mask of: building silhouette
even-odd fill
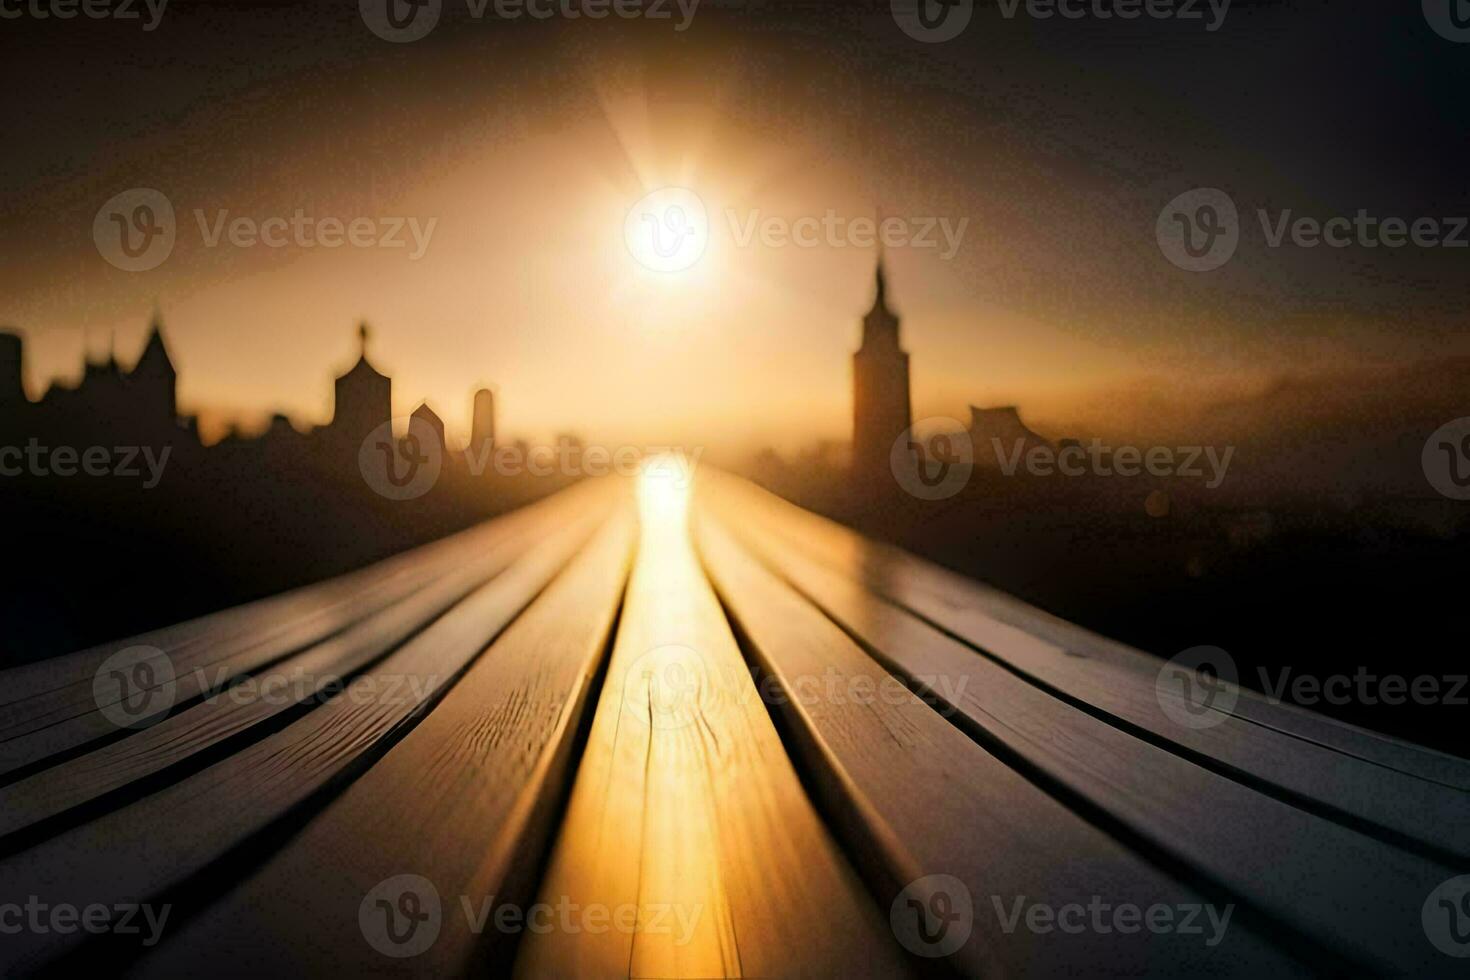
[[[333,443],[354,449],[379,426],[390,422],[392,417],[392,382],[369,362],[366,351],[369,332],[366,322],[359,324],[360,358],[347,372],[335,379],[333,416],[327,427],[326,437]]]
[[[26,400],[23,382],[23,341],[17,334],[0,332],[0,405],[7,411],[13,411],[16,406],[24,404]]]
[[[487,447],[493,447],[495,434],[494,393],[488,389],[480,389],[475,393],[472,414],[472,429],[469,449],[478,455],[484,452]]]
[[[441,418],[425,401],[419,405],[411,414],[409,422],[409,433],[405,438],[409,440],[424,438],[433,440],[432,446],[417,446],[418,452],[433,450],[441,459],[447,453],[447,441],[445,425]]]
[[[0,430],[8,439],[23,435],[45,440],[102,440],[127,436],[133,441],[167,446],[193,434],[194,420],[178,416],[176,395],[177,375],[163,339],[161,317],[155,312],[144,349],[131,369],[124,369],[111,349],[104,360],[85,356],[82,377],[75,383],[53,382],[36,403],[29,400],[23,387],[24,343],[18,333],[0,333]]]
[[[1019,458],[1035,447],[1056,448],[1052,441],[1030,429],[1021,419],[1018,407],[1013,405],[984,408],[971,405],[968,432],[976,465],[994,467],[1002,465],[996,447],[1006,456]],[[1063,440],[1069,444],[1076,440]]]
[[[861,344],[853,357],[853,420],[852,472],[857,491],[865,495],[879,494],[893,486],[889,457],[894,443],[911,425],[908,353],[901,348],[898,317],[887,305],[885,273],[881,254],[876,271],[876,292],[873,306],[863,319]]]

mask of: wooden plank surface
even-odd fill
[[[346,691],[283,729],[204,770],[124,808],[0,861],[0,893],[34,895],[50,905],[108,905],[160,896],[192,874],[199,872],[336,780],[350,778],[375,759],[374,748],[414,722],[471,661],[529,603],[579,549],[607,511],[588,498],[589,511],[545,539],[502,574],[489,581],[363,675],[369,682],[358,696]],[[24,932],[6,939],[9,962],[32,969],[79,944],[79,934]]]
[[[198,679],[224,680],[250,672],[330,636],[432,582],[468,555],[523,530],[548,510],[566,507],[569,501],[559,496],[349,575],[161,631],[0,675],[0,690],[13,699],[0,708],[0,779],[32,769],[49,757],[119,734],[119,727],[100,702],[93,682],[99,668],[112,654],[139,645],[160,649],[171,665],[176,684],[168,701],[181,706],[202,695]]]
[[[829,813],[842,814],[841,833],[871,877],[881,904],[900,901],[915,881],[947,875],[964,883],[974,933],[950,955],[959,969],[971,976],[1014,975],[1063,976],[1083,963],[1102,976],[1273,976],[1301,968],[1239,921],[1228,922],[1225,900],[1185,886],[1120,844],[968,738],[884,670],[810,603],[739,549],[726,533],[705,520],[695,526],[707,570],[763,673],[780,685],[776,706],[788,723],[792,741]],[[1008,929],[1004,911],[1034,904],[1053,910],[1094,905],[1194,909],[1202,922],[1213,907],[1224,926],[1215,933],[1080,931]]]
[[[534,537],[552,529],[562,510],[542,510],[535,520],[522,520],[501,528],[503,532],[464,541],[466,547],[434,555],[425,576],[439,576],[398,601],[385,602],[382,608],[331,637],[250,676],[250,683],[233,690],[225,690],[226,667],[199,686],[214,694],[164,720],[0,789],[7,805],[0,812],[0,853],[9,850],[5,837],[164,770],[299,705],[321,699],[368,664],[388,652],[511,563],[530,546]]]
[[[1107,663],[1141,677],[1150,686],[1160,664],[1158,658],[1092,632],[983,583],[965,577],[892,546],[866,538],[845,527],[796,506],[744,480],[724,476],[731,489],[744,492],[742,503],[770,529],[780,528],[810,554],[861,578],[875,591],[957,633],[992,639],[1008,636],[1000,627],[1010,627],[1032,638],[1040,649],[1050,650],[1069,662]],[[1242,718],[1373,763],[1464,789],[1470,789],[1470,761],[1426,748],[1289,705],[1270,702],[1254,692],[1242,689],[1233,711]]]
[[[567,784],[575,733],[590,707],[588,693],[603,659],[628,570],[633,540],[632,506],[627,506],[467,672],[428,717],[251,877],[135,966],[135,976],[162,977],[215,973],[223,962],[231,975],[462,976],[491,961],[516,938],[509,927],[496,931],[496,909],[507,903],[525,903]],[[433,888],[414,893],[437,910],[431,928],[427,947],[410,958],[386,955],[410,948],[392,943],[385,911],[363,905],[382,883],[410,873]],[[387,897],[391,910],[403,892]]]
[[[538,895],[540,903],[633,912],[627,928],[557,930],[523,937],[515,970],[525,977],[900,976],[907,968],[878,911],[805,795],[769,717],[756,697],[727,624],[689,545],[682,494],[644,481],[642,503],[643,532],[609,669],[563,825]]]
[[[1390,740],[1374,738],[1382,752],[1366,753],[1296,735],[1237,716],[1223,715],[1213,727],[1187,728],[1168,719],[1150,675],[1119,667],[1075,646],[1064,647],[1040,636],[1048,631],[1038,623],[1035,633],[991,617],[957,593],[939,594],[934,587],[938,571],[894,549],[881,548],[738,480],[717,481],[737,495],[749,519],[798,544],[814,557],[993,658],[1033,684],[1231,778],[1242,779],[1341,821],[1443,861],[1470,860],[1470,796],[1457,786],[1470,769],[1465,761]],[[1388,760],[1418,759],[1418,765],[1388,765]],[[1340,727],[1325,719],[1320,723],[1336,731]]]
[[[1377,971],[1405,973],[1433,970],[1441,956],[1426,943],[1418,917],[1402,914],[1454,873],[1452,868],[1403,851],[1246,787],[1135,737],[1031,685],[895,605],[803,555],[786,540],[722,507],[719,492],[703,493],[701,515],[732,536],[851,636],[878,662],[935,701],[950,720],[1066,789],[1083,806],[1098,809],[1146,848],[1164,851],[1172,865],[1185,867],[1305,940],[1304,946],[1336,950]]]

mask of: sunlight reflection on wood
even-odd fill
[[[622,622],[586,751],[539,902],[606,906],[613,925],[601,934],[557,929],[525,937],[517,966],[520,976],[646,976],[901,975],[905,968],[876,910],[807,799],[748,673],[716,599],[699,567],[687,533],[688,486],[649,474],[640,485],[642,539]]]

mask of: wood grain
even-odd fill
[[[49,904],[107,904],[159,896],[277,820],[289,819],[290,810],[335,780],[354,776],[359,765],[371,761],[374,747],[412,723],[456,677],[546,585],[584,543],[604,511],[598,508],[549,536],[507,570],[474,592],[362,676],[371,679],[364,696],[339,695],[289,726],[170,787],[0,862],[0,893],[34,895]],[[7,959],[30,969],[78,945],[79,934],[25,932],[7,939]]]
[[[559,511],[545,511],[540,522],[519,522],[500,529],[506,533],[480,537],[464,549],[435,556],[424,575],[436,578],[404,598],[384,603],[382,608],[335,635],[251,676],[250,684],[226,691],[221,667],[198,687],[215,692],[208,698],[154,724],[1,789],[7,805],[0,813],[0,839],[164,770],[301,704],[316,700],[423,628],[470,592],[500,572],[529,547],[535,534],[551,529]]]
[[[945,874],[962,881],[973,904],[973,934],[950,957],[959,969],[971,976],[1014,975],[1060,976],[1082,964],[1102,975],[1175,977],[1209,975],[1252,977],[1290,972],[1293,962],[1244,926],[1233,922],[1213,946],[1203,936],[1168,933],[1007,929],[1003,910],[1036,903],[1055,910],[1068,906],[1204,907],[1211,900],[1156,869],[977,745],[886,672],[817,609],[747,555],[719,527],[702,519],[695,528],[708,573],[763,671],[779,684],[778,709],[788,721],[794,744],[829,811],[846,815],[841,825],[849,848],[859,855],[884,903],[900,901],[914,881]]]
[[[470,554],[526,528],[545,511],[566,507],[570,501],[559,496],[352,574],[153,633],[0,674],[0,691],[10,700],[0,708],[0,776],[33,767],[49,757],[119,733],[117,725],[100,709],[93,687],[94,674],[109,656],[132,646],[151,646],[167,654],[177,679],[172,701],[181,704],[201,694],[198,671],[212,679],[241,676],[330,636],[427,585]]]
[[[721,506],[719,492],[705,494],[711,518],[851,636],[882,665],[935,700],[942,715],[1068,790],[1083,805],[1104,812],[1130,835],[1237,898],[1318,948],[1336,951],[1375,971],[1408,973],[1432,970],[1441,957],[1426,942],[1418,919],[1397,913],[1413,908],[1454,870],[1348,829],[1200,767],[1051,696],[860,585],[801,554],[789,541]]]
[[[643,533],[609,669],[568,809],[538,901],[634,912],[630,928],[602,931],[557,929],[523,937],[516,974],[528,977],[898,976],[907,969],[870,898],[808,801],[767,713],[758,699],[722,612],[692,553],[678,500],[645,497]]]
[[[406,976],[469,974],[516,938],[514,932],[496,930],[493,909],[482,926],[464,912],[463,897],[475,915],[506,902],[523,902],[569,779],[574,735],[589,706],[588,691],[605,652],[630,562],[633,533],[632,507],[626,507],[471,668],[429,716],[253,876],[136,966],[137,976],[181,976],[207,972],[223,958],[232,975],[292,974]],[[390,958],[366,941],[359,915],[365,898],[379,882],[409,872],[431,882],[438,901],[437,936],[428,949],[410,958]]]
[[[1223,715],[1214,727],[1191,729],[1172,722],[1161,708],[1152,673],[1119,666],[1127,648],[1040,613],[1023,628],[991,615],[982,596],[994,593],[889,547],[879,546],[775,498],[745,482],[726,478],[719,484],[736,495],[747,518],[792,541],[820,561],[995,659],[1033,684],[1230,777],[1248,780],[1343,822],[1443,860],[1470,861],[1470,796],[1460,785],[1470,785],[1470,763],[1406,743],[1366,733],[1318,717],[1312,730],[1320,737],[1284,730],[1305,712],[1293,710],[1274,713],[1277,724],[1266,726],[1241,714]],[[1008,618],[1021,620],[1027,607],[1013,599],[1005,604]],[[1059,631],[1089,641],[1060,643]],[[1281,709],[1243,691],[1241,699]]]

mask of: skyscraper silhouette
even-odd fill
[[[471,449],[478,453],[484,451],[487,446],[493,446],[495,432],[494,393],[487,389],[479,389],[474,396],[472,419]]]
[[[861,345],[853,357],[853,477],[859,492],[867,495],[880,494],[894,485],[889,460],[893,444],[911,424],[908,355],[900,345],[898,316],[887,306],[885,273],[881,253],[876,270],[876,293],[873,306],[864,319]]]

